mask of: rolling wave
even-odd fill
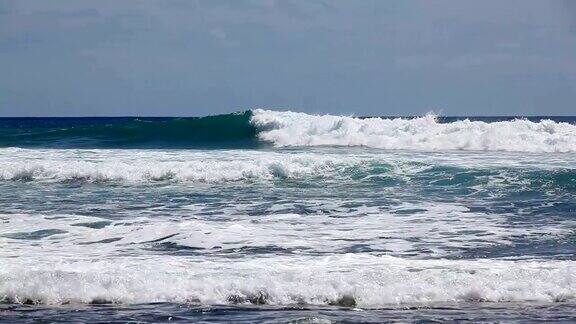
[[[440,119],[433,115],[415,118],[358,118],[329,115],[312,115],[294,112],[256,109],[232,114],[192,118],[79,118],[0,119],[0,147],[98,148],[256,148],[268,145],[283,147],[336,146],[352,147],[356,146],[394,150],[443,151],[449,150],[531,152],[576,152],[576,127],[573,123],[541,119],[533,121],[523,119],[482,121],[465,119]]]
[[[98,303],[135,303],[168,302],[208,305],[247,304],[288,306],[293,305],[333,305],[374,309],[391,305],[414,304],[424,305],[439,302],[560,302],[574,300],[576,293],[574,282],[576,271],[574,262],[566,261],[533,262],[529,261],[461,260],[409,260],[386,256],[347,254],[322,258],[276,257],[271,259],[207,261],[192,264],[174,259],[159,264],[156,260],[139,260],[130,264],[106,261],[41,264],[12,263],[0,270],[0,302],[35,304]]]
[[[398,154],[371,153],[347,154],[332,151],[316,152],[276,152],[251,150],[245,151],[193,151],[122,150],[16,149],[0,149],[0,181],[59,183],[137,184],[154,183],[244,183],[279,181],[304,181],[308,183],[331,181],[378,184],[388,186],[409,183],[439,187],[470,187],[483,186],[487,188],[502,187],[510,188],[535,186],[540,189],[559,189],[574,192],[576,188],[576,172],[571,159],[562,163],[542,159],[538,161],[545,165],[529,164],[537,155],[518,157],[512,162],[493,156],[480,158],[476,157],[458,160],[458,156],[452,156],[452,160],[446,162],[438,158],[419,159],[415,157]]]
[[[0,147],[36,147],[59,148],[232,148],[257,147],[259,143],[256,137],[256,130],[250,123],[252,111],[245,111],[231,114],[192,118],[59,118],[5,119],[0,122]]]
[[[271,142],[278,146],[360,146],[384,149],[432,151],[457,150],[480,151],[539,152],[576,152],[576,125],[564,122],[557,122],[550,120],[535,122],[523,119],[492,122],[461,120],[444,123],[440,122],[436,116],[431,114],[422,117],[410,119],[400,118],[391,119],[377,118],[358,118],[328,115],[316,116],[303,113],[255,110],[251,122],[259,130],[258,137],[262,140]]]

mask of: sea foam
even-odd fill
[[[270,152],[224,152],[197,151],[177,153],[173,152],[158,152],[143,150],[117,150],[23,150],[5,149],[6,155],[0,157],[0,180],[8,181],[79,182],[97,183],[114,182],[136,183],[147,182],[187,182],[214,183],[242,181],[246,182],[293,178],[328,177],[346,176],[343,171],[353,168],[360,169],[367,160],[353,157],[325,156],[317,154],[290,154],[286,155]]]
[[[259,130],[258,137],[262,140],[274,143],[277,146],[361,146],[384,149],[434,151],[453,150],[528,152],[576,152],[576,125],[548,120],[537,122],[521,119],[509,121],[489,122],[463,120],[440,124],[434,114],[412,119],[400,118],[391,119],[377,118],[358,118],[328,115],[312,115],[287,111],[283,112],[255,109],[250,122]]]
[[[379,179],[393,183],[401,183],[416,176],[425,175],[427,171],[448,177],[471,171],[483,171],[487,177],[503,176],[528,180],[540,177],[562,176],[573,179],[576,156],[569,154],[552,154],[548,156],[512,153],[508,156],[493,152],[473,155],[469,152],[425,153],[410,151],[373,151],[362,149],[346,152],[336,149],[323,149],[318,151],[304,152],[291,149],[275,151],[271,150],[256,151],[250,150],[225,151],[221,150],[148,150],[27,149],[6,148],[0,150],[0,181],[80,183],[125,183],[129,184],[148,183],[194,183],[267,182],[281,180],[328,180],[375,181]]]
[[[440,260],[409,260],[387,256],[375,256],[359,254],[348,254],[323,257],[280,257],[257,259],[204,260],[200,262],[171,258],[141,260],[133,259],[128,263],[118,260],[87,261],[44,263],[40,262],[24,263],[18,259],[0,268],[0,298],[8,302],[53,304],[72,303],[100,303],[104,302],[127,303],[171,302],[209,305],[228,304],[256,304],[285,305],[308,304],[319,305],[334,304],[352,307],[373,308],[414,303],[424,305],[437,302],[557,302],[575,299],[576,293],[576,263],[572,261],[548,261],[544,262],[477,260],[460,261]]]

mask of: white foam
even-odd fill
[[[320,116],[287,111],[283,112],[256,109],[250,122],[260,130],[259,139],[271,142],[278,146],[362,146],[386,149],[418,150],[429,151],[460,150],[528,152],[576,152],[576,125],[546,120],[535,122],[519,119],[511,121],[490,122],[462,120],[449,123],[439,123],[434,115],[430,114],[420,118],[408,119],[397,118],[393,119],[372,118],[362,119],[342,116],[324,115]]]
[[[195,182],[210,183],[267,181],[279,179],[302,179],[317,178],[342,180],[351,178],[354,172],[362,172],[367,176],[374,176],[386,169],[387,176],[403,179],[433,166],[445,166],[482,169],[504,168],[527,169],[573,169],[576,165],[576,155],[568,154],[552,154],[548,156],[508,153],[513,156],[504,156],[500,153],[475,154],[466,152],[437,153],[366,151],[343,152],[337,149],[314,152],[282,151],[257,151],[243,150],[221,151],[183,150],[176,151],[148,150],[16,149],[0,149],[0,180],[58,182],[125,182],[129,183],[170,182]],[[373,172],[375,166],[379,171]]]
[[[273,210],[284,206],[275,205],[256,218],[242,212],[251,207],[239,204],[227,207],[221,207],[217,215],[202,216],[203,206],[196,206],[196,212],[174,214],[170,217],[153,215],[148,217],[138,216],[127,219],[106,220],[101,218],[76,215],[0,214],[0,245],[11,247],[7,249],[0,249],[0,260],[8,260],[25,256],[40,260],[48,256],[64,259],[98,259],[123,256],[128,251],[146,257],[159,255],[152,242],[167,242],[194,249],[197,253],[205,255],[219,255],[224,251],[240,251],[246,247],[264,250],[272,248],[289,253],[305,255],[338,254],[352,251],[356,248],[364,248],[374,253],[417,258],[453,256],[468,250],[512,246],[518,237],[534,241],[561,240],[571,233],[574,223],[570,221],[550,221],[544,224],[523,222],[509,223],[505,215],[472,212],[459,204],[437,203],[402,204],[390,210],[374,206],[345,207],[346,202],[319,202],[309,202],[309,209],[316,203],[315,210],[330,210],[331,218],[327,219],[323,213],[296,214]],[[34,240],[26,239],[26,233],[38,233],[49,230],[56,234]],[[97,229],[89,225],[103,222],[107,225]],[[293,208],[294,203],[283,207]]]
[[[199,182],[212,183],[242,181],[253,181],[316,176],[338,176],[339,169],[359,164],[360,159],[352,157],[324,156],[316,154],[279,154],[264,152],[250,152],[246,153],[229,151],[226,155],[221,152],[180,152],[133,150],[16,150],[0,157],[0,180],[31,181],[74,181],[97,182],[115,181],[132,182],[156,182],[160,181],[183,182]]]
[[[255,259],[201,260],[191,258],[187,260],[165,257],[159,260],[134,258],[114,261],[76,262],[51,262],[14,260],[4,263],[0,271],[0,296],[7,300],[21,302],[29,300],[49,304],[72,303],[86,303],[102,300],[124,303],[170,302],[192,302],[206,305],[229,304],[231,296],[247,297],[257,295],[265,296],[266,303],[274,305],[287,305],[304,303],[321,305],[336,301],[345,296],[353,297],[360,308],[375,308],[406,303],[426,304],[435,302],[480,301],[504,302],[515,301],[553,302],[574,299],[576,295],[576,263],[571,261],[550,261],[544,262],[477,260],[465,261],[435,260],[409,260],[386,256],[373,256],[362,254],[348,254],[325,257],[279,257]]]

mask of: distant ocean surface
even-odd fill
[[[275,322],[294,321],[304,323],[410,321],[576,321],[576,117],[496,117],[468,118],[427,116],[411,118],[360,118],[260,110],[196,118],[0,118],[0,322],[187,322],[194,321]]]

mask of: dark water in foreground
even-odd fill
[[[107,305],[72,307],[18,306],[0,306],[0,313],[6,322],[35,323],[41,322],[64,323],[71,321],[78,322],[123,323],[182,323],[193,322],[216,323],[224,321],[239,323],[319,323],[352,322],[377,323],[388,322],[418,322],[423,323],[446,322],[508,322],[528,323],[533,322],[575,322],[574,304],[488,304],[480,305],[476,304],[438,305],[431,307],[398,307],[373,310],[355,310],[331,307],[283,308],[257,307],[252,306],[240,307],[223,306],[219,307],[199,307],[165,304],[146,304],[146,305],[116,306]]]
[[[307,322],[459,321],[486,322],[575,321],[576,313],[576,127],[573,118],[485,118],[474,120],[426,117],[410,119],[362,119],[257,110],[238,114],[192,119],[0,119],[0,322]]]

